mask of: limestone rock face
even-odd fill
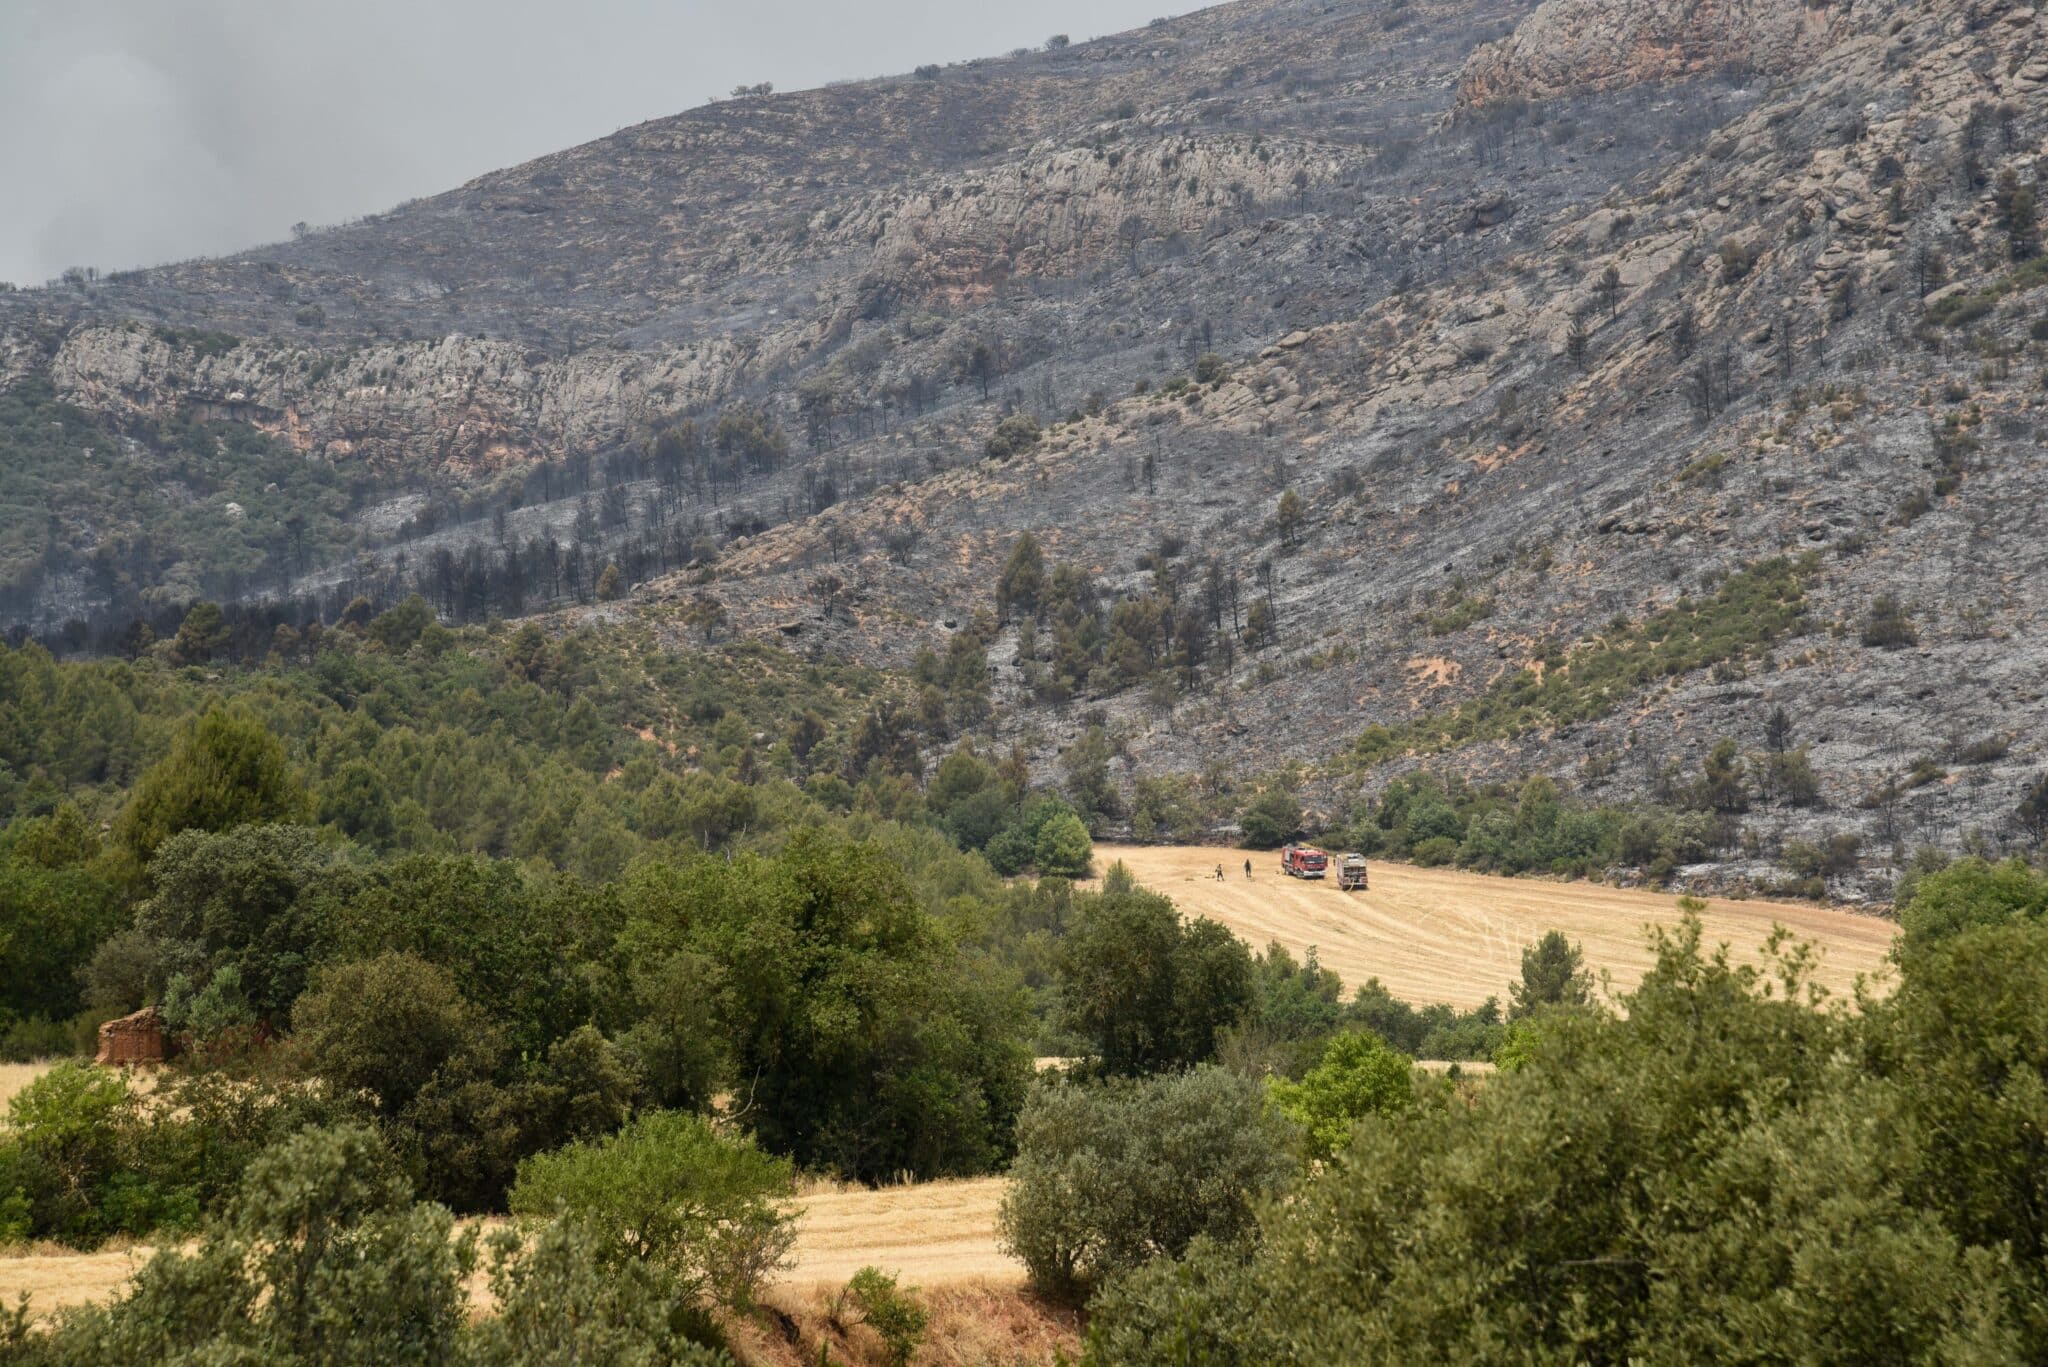
[[[1673,79],[1720,70],[1752,70],[1768,76],[1790,71],[1836,41],[1850,27],[1852,5],[1801,0],[1547,0],[1506,39],[1479,49],[1466,64],[1460,80],[1460,107],[1475,109],[1517,98],[1536,100]]]
[[[366,463],[380,470],[424,470],[474,474],[624,442],[677,403],[715,399],[726,391],[747,354],[728,340],[676,348],[652,355],[594,350],[559,359],[540,358],[509,342],[454,335],[431,341],[379,343],[338,358],[315,350],[244,342],[216,355],[136,325],[82,326],[63,339],[47,369],[58,394],[96,412],[163,419],[187,407],[204,417],[245,422],[281,437],[308,455]]]

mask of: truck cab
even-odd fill
[[[1325,877],[1328,866],[1328,854],[1314,847],[1290,843],[1282,848],[1281,855],[1281,871],[1289,876],[1310,879],[1321,879]]]

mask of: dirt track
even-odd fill
[[[1505,993],[1519,976],[1521,950],[1552,928],[1583,944],[1589,968],[1610,971],[1616,990],[1631,988],[1653,961],[1644,933],[1645,923],[1674,924],[1680,919],[1675,896],[1588,884],[1505,878],[1384,863],[1371,864],[1369,891],[1340,893],[1333,877],[1319,882],[1291,879],[1279,873],[1277,855],[1218,847],[1095,847],[1097,869],[1121,859],[1144,886],[1170,896],[1184,913],[1218,920],[1259,949],[1275,939],[1298,956],[1314,945],[1323,966],[1338,973],[1349,990],[1376,976],[1395,996],[1416,1003],[1443,1001],[1464,1009]],[[1838,993],[1850,989],[1857,975],[1882,971],[1897,926],[1891,921],[1802,903],[1716,900],[1703,916],[1709,942],[1729,942],[1739,959],[1751,961],[1775,922],[1822,948],[1817,979]],[[1253,877],[1243,874],[1246,857],[1253,860]],[[1227,876],[1215,881],[1219,863]]]

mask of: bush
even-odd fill
[[[2017,857],[1997,864],[1971,857],[1916,879],[1911,896],[1897,909],[1902,932],[1898,953],[1908,964],[1943,943],[1976,928],[2032,923],[2048,918],[2048,874],[2038,873]]]
[[[1286,1130],[1269,1109],[1257,1083],[1215,1067],[1184,1074],[1094,1085],[1055,1084],[1037,1090],[1018,1120],[1018,1155],[997,1222],[1003,1247],[1024,1262],[1035,1285],[1050,1294],[1075,1298],[1108,1276],[1159,1256],[1178,1255],[1197,1235],[1233,1241],[1251,1230],[1254,1201],[1278,1189],[1290,1175]]]
[[[137,1208],[132,1180],[126,1183],[124,1135],[132,1129],[135,1105],[123,1075],[79,1062],[60,1063],[22,1089],[10,1102],[4,1140],[0,1140],[0,1241],[12,1242],[34,1238],[52,1239],[74,1247],[91,1247],[115,1232],[146,1233],[155,1221]]]
[[[523,1162],[509,1202],[513,1213],[532,1219],[568,1215],[601,1235],[606,1258],[614,1262],[635,1258],[664,1270],[685,1300],[748,1307],[764,1276],[782,1264],[795,1236],[793,1221],[775,1203],[789,1191],[793,1173],[787,1161],[763,1154],[749,1141],[720,1134],[703,1117],[670,1111],[649,1113],[615,1135],[532,1156]]]
[[[1410,853],[1414,862],[1424,867],[1438,867],[1452,864],[1457,858],[1459,851],[1458,843],[1447,836],[1436,836],[1417,842]]]
[[[515,1231],[503,1230],[491,1238],[489,1284],[497,1312],[473,1326],[464,1361],[480,1367],[546,1367],[550,1364],[614,1363],[645,1367],[731,1367],[731,1358],[718,1348],[689,1340],[677,1327],[677,1320],[690,1326],[692,1317],[676,1314],[675,1295],[664,1274],[645,1262],[608,1260],[605,1237],[574,1221],[557,1219],[525,1240]]]
[[[985,452],[992,459],[1004,459],[1035,447],[1040,442],[1042,430],[1037,420],[1028,414],[1018,413],[1002,419],[986,443]]]
[[[1268,1207],[1253,1251],[1193,1247],[1182,1259],[1154,1262],[1110,1287],[1092,1306],[1088,1360],[1107,1363],[1441,1362],[1500,1358],[1611,1361],[1781,1360],[1816,1351],[1840,1359],[1935,1360],[1951,1350],[1993,1361],[2035,1360],[2044,1348],[2041,1262],[2009,1252],[2048,1245],[2037,1116],[2040,1070],[2048,1064],[2048,932],[2034,926],[1970,931],[1906,974],[1899,993],[1859,1015],[1810,1008],[1796,949],[1765,972],[1702,951],[1697,920],[1661,945],[1657,963],[1622,1012],[1544,1016],[1520,1066],[1457,1106],[1415,1108],[1359,1130],[1348,1152]]]
[[[1861,632],[1862,643],[1867,646],[1885,649],[1895,649],[1916,643],[1918,639],[1910,614],[1895,594],[1883,593],[1873,601]]]
[[[913,1289],[900,1289],[896,1278],[868,1265],[857,1271],[849,1281],[835,1310],[835,1319],[844,1314],[844,1306],[850,1303],[863,1323],[873,1329],[883,1341],[885,1361],[892,1367],[907,1367],[923,1337],[928,1319],[927,1312],[911,1299]]]

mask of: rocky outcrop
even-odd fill
[[[905,193],[879,198],[846,217],[836,231],[850,241],[872,241],[875,269],[916,288],[937,289],[982,283],[1014,275],[1056,275],[1159,238],[1199,232],[1220,219],[1239,217],[1327,185],[1358,158],[1292,141],[1195,135],[1122,146],[1036,147],[1024,158],[987,169],[943,177]]]
[[[725,394],[751,358],[750,350],[728,339],[646,354],[596,350],[553,361],[508,343],[458,335],[430,342],[387,342],[341,354],[248,341],[220,351],[137,325],[80,328],[65,339],[47,368],[58,395],[90,409],[118,416],[164,418],[189,409],[207,418],[242,421],[281,437],[306,454],[383,469],[471,476],[572,451],[600,450],[642,434],[660,417]]]
[[[1506,39],[1479,49],[1466,64],[1459,83],[1459,106],[1470,111],[1514,99],[1538,100],[1730,70],[1777,74],[1793,70],[1833,43],[1850,25],[1851,4],[1811,0],[1547,0]]]

